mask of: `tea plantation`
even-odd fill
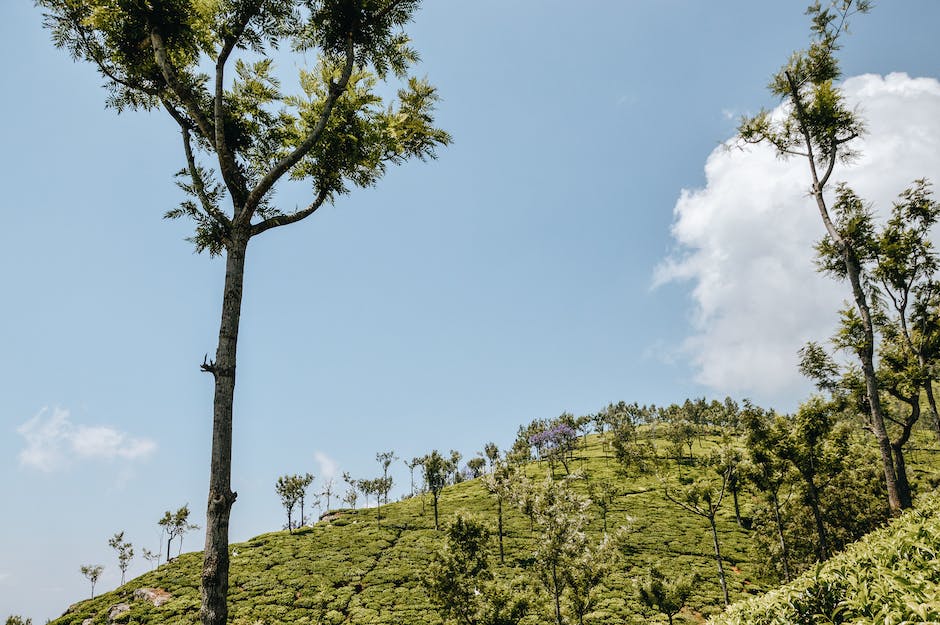
[[[440,547],[442,532],[435,531],[430,495],[423,495],[382,506],[380,519],[375,508],[336,510],[311,527],[265,534],[231,546],[230,622],[238,625],[311,624],[355,624],[422,625],[442,622],[421,581],[434,552]],[[572,488],[586,494],[589,483],[607,479],[617,485],[606,519],[608,529],[627,528],[614,570],[602,586],[599,599],[585,623],[666,623],[666,617],[640,604],[636,584],[654,564],[667,575],[697,573],[699,582],[676,622],[703,622],[723,608],[708,521],[683,510],[662,496],[662,478],[683,475],[685,480],[715,469],[661,459],[659,469],[625,475],[593,434],[570,463]],[[198,623],[201,553],[187,553],[115,590],[72,606],[54,625]],[[718,513],[717,524],[732,603],[769,590],[773,583],[764,579],[749,544],[749,532],[737,525],[729,497]],[[496,528],[497,502],[477,478],[446,487],[439,498],[442,525],[457,512],[474,514]],[[506,563],[497,567],[498,574],[510,578],[532,566],[535,541],[528,518],[510,504],[504,504]],[[768,614],[775,603],[792,606],[791,596],[809,592],[830,592],[832,586],[812,575],[736,611],[717,624],[810,622],[754,614]],[[940,546],[940,506],[934,505],[922,513],[909,513],[897,526],[915,534],[921,542],[909,549],[924,561]],[[830,575],[875,548],[869,541],[820,569]],[[134,594],[144,588],[166,590],[170,599],[158,606]],[[703,457],[718,445],[717,439],[705,437],[694,444],[696,457]],[[600,541],[603,525],[599,508],[592,506],[591,537]],[[549,470],[547,462],[534,462],[525,467],[529,477],[544,478]],[[872,552],[869,557],[890,568],[892,559]],[[741,493],[742,513],[747,517],[750,495]],[[840,591],[850,595],[851,582],[842,577]],[[932,518],[930,530],[918,529],[921,518]],[[894,525],[876,539],[893,540]],[[540,616],[532,613],[523,623],[543,623]],[[939,569],[934,565],[930,573],[934,590]],[[554,477],[563,477],[559,466]]]

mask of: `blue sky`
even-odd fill
[[[567,411],[583,415],[617,399],[662,404],[694,396],[751,398],[786,411],[808,393],[788,359],[805,338],[833,324],[813,306],[838,292],[832,285],[786,291],[771,279],[749,284],[735,271],[752,263],[744,252],[762,224],[735,218],[771,197],[788,197],[796,214],[802,204],[797,170],[775,160],[729,155],[718,146],[733,135],[738,115],[774,105],[764,88],[770,76],[808,37],[804,2],[599,1],[572,11],[572,3],[549,0],[450,2],[427,2],[410,30],[423,61],[416,70],[440,88],[439,122],[455,139],[434,163],[410,163],[389,173],[376,189],[354,192],[303,223],[264,234],[249,249],[236,398],[233,541],[279,528],[283,522],[273,485],[281,473],[347,471],[360,478],[378,475],[375,452],[394,449],[403,459],[453,447],[469,458],[490,439],[506,447],[521,423]],[[0,249],[4,296],[0,316],[0,499],[6,504],[0,541],[0,618],[16,612],[43,622],[87,594],[81,564],[105,564],[100,590],[112,588],[120,577],[106,538],[122,528],[138,550],[158,548],[157,518],[187,502],[203,526],[211,404],[211,380],[197,368],[215,349],[223,263],[191,252],[188,224],[160,219],[181,198],[171,176],[183,164],[178,133],[165,115],[106,111],[99,76],[53,48],[30,1],[0,5],[0,35],[7,97],[0,99],[3,132]],[[940,176],[936,150],[939,4],[931,0],[883,2],[857,21],[841,55],[846,76],[877,75],[853,83],[853,96],[872,117],[871,159],[860,164],[860,184],[877,200],[889,201],[906,179]],[[811,220],[776,264],[811,279]],[[769,365],[723,349],[744,343],[774,357]],[[277,196],[287,208],[306,202],[303,188],[290,187]],[[397,493],[407,486],[407,468],[396,464]],[[778,312],[796,331],[772,330]],[[188,535],[184,550],[201,546],[199,532]],[[305,60],[281,57],[285,72]],[[764,190],[791,184],[778,196]],[[147,569],[138,557],[130,573]]]

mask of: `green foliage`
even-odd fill
[[[24,618],[18,615],[11,615],[5,620],[5,625],[32,625],[32,618]]]
[[[438,500],[441,492],[448,482],[449,475],[456,470],[457,464],[459,457],[453,457],[453,452],[451,459],[445,459],[437,450],[433,450],[432,452],[423,458],[422,465],[424,469],[425,480],[428,491],[432,494],[434,510],[434,521],[435,529],[439,529],[438,504]]]
[[[108,542],[109,546],[117,552],[119,567],[121,571],[121,584],[125,583],[125,574],[130,562],[134,555],[132,544],[128,541],[124,541],[124,532],[122,531],[113,535]]]
[[[692,594],[694,588],[698,581],[696,575],[681,575],[669,578],[664,574],[660,566],[650,566],[645,577],[636,580],[637,594],[644,605],[667,616],[668,621],[672,625],[674,616],[680,612]]]
[[[190,511],[187,504],[177,510],[176,512],[166,511],[164,515],[158,522],[167,536],[167,562],[171,559],[170,546],[174,538],[180,538],[180,550],[182,546],[182,537],[188,531],[199,529],[198,525],[192,524],[188,522]]]
[[[119,110],[164,108],[179,126],[183,136],[185,165],[178,177],[179,185],[189,197],[178,208],[167,211],[166,218],[190,217],[195,223],[195,248],[219,255],[238,237],[249,238],[261,232],[305,218],[322,204],[357,187],[373,186],[390,166],[411,159],[435,158],[435,149],[450,142],[450,135],[434,126],[433,111],[438,97],[434,86],[407,73],[418,58],[403,30],[420,3],[416,0],[257,0],[166,0],[155,4],[123,0],[38,0],[56,45],[97,68],[109,93],[107,104]],[[284,94],[269,53],[283,44],[318,61],[313,68],[299,70],[300,94]],[[273,187],[284,176],[311,181],[314,196],[310,209],[284,213],[272,204]],[[396,101],[384,102],[378,82],[399,83]]]
[[[97,582],[104,569],[103,565],[82,565],[80,569],[81,574],[87,578],[91,585],[91,597],[94,598],[94,589]]]
[[[452,622],[464,625],[514,625],[523,619],[529,611],[531,600],[530,594],[524,585],[507,583],[495,577],[489,562],[490,540],[489,531],[481,521],[458,514],[445,528],[444,543],[434,556],[423,581],[433,602],[437,605],[446,622]]]
[[[871,534],[829,561],[808,572],[792,583],[758,598],[737,604],[710,622],[716,625],[781,625],[787,623],[882,623],[889,624],[940,622],[940,560],[936,557],[940,544],[940,497],[933,493],[918,509],[910,510],[889,526]]]
[[[762,111],[754,117],[744,118],[739,127],[739,136],[747,143],[771,143],[780,155],[808,156],[821,165],[851,159],[855,154],[846,144],[864,132],[864,124],[845,106],[841,93],[832,83],[840,77],[840,70],[834,53],[838,50],[838,38],[845,32],[850,18],[855,14],[868,12],[871,4],[866,0],[840,0],[824,10],[818,1],[807,10],[812,22],[812,39],[808,49],[794,53],[784,67],[773,77],[769,86],[772,93],[790,104],[786,114],[782,119],[773,119],[768,111]]]
[[[291,532],[296,528],[305,524],[303,505],[307,490],[314,479],[313,474],[307,473],[303,475],[288,475],[280,476],[276,482],[275,488],[287,515],[286,529]],[[294,508],[297,504],[301,504],[301,519],[295,523],[292,518]]]

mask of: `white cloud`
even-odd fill
[[[19,455],[20,465],[50,472],[63,467],[73,460],[99,459],[108,460],[133,460],[146,457],[156,449],[156,443],[150,439],[136,438],[107,426],[76,424],[70,421],[70,411],[57,408],[51,411],[46,408],[21,425],[16,431],[26,440],[26,445]]]
[[[822,222],[808,193],[809,175],[805,159],[780,160],[768,146],[752,146],[743,151],[722,146],[711,153],[705,165],[706,185],[703,189],[683,190],[676,206],[672,234],[678,249],[658,266],[653,283],[687,280],[693,282],[693,332],[681,346],[692,362],[699,382],[721,393],[747,394],[761,400],[786,401],[792,407],[809,388],[796,369],[797,349],[809,339],[826,340],[835,328],[837,310],[850,295],[847,287],[815,272],[813,245],[823,234]],[[868,134],[856,144],[862,155],[850,166],[839,166],[832,180],[846,182],[881,214],[885,214],[894,199],[916,178],[927,177],[940,184],[940,82],[932,78],[912,78],[896,72],[887,76],[865,75],[847,79],[842,86],[848,103],[867,121]]]
[[[319,475],[322,480],[329,480],[337,475],[338,467],[338,463],[326,454],[320,451],[315,451],[314,458],[319,467]]]

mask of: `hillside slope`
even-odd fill
[[[375,509],[342,510],[313,526],[289,534],[285,531],[268,533],[231,547],[230,619],[237,625],[297,623],[420,625],[441,622],[419,580],[442,535],[434,530],[429,496],[412,498],[383,507],[380,523]],[[685,512],[663,498],[658,479],[650,475],[618,477],[616,461],[605,457],[598,439],[593,435],[574,461],[572,471],[588,472],[592,479],[615,479],[618,489],[607,518],[608,528],[629,527],[629,536],[620,566],[612,575],[591,620],[595,623],[635,623],[666,622],[662,616],[647,615],[635,598],[634,579],[645,574],[647,565],[656,563],[667,572],[697,572],[702,578],[686,615],[697,621],[718,610],[721,600],[707,521]],[[133,624],[198,623],[200,553],[189,553],[102,596],[75,604],[54,625],[104,624],[111,622]],[[732,601],[758,588],[757,568],[747,550],[747,533],[738,527],[729,505],[719,515],[718,525]],[[470,512],[496,525],[496,502],[476,479],[446,487],[439,500],[442,524],[457,511]],[[530,563],[534,544],[527,517],[506,505],[506,565],[500,568],[505,576]],[[134,594],[140,588],[160,588],[172,597],[158,607]],[[592,521],[590,533],[598,541],[603,529],[599,512]],[[527,472],[533,476],[546,476],[547,464],[533,463]],[[695,450],[703,455],[716,443],[706,439]],[[687,476],[707,469],[683,468]],[[575,480],[575,489],[585,490],[584,482]],[[673,462],[666,470],[679,471]]]
[[[806,573],[792,583],[750,600],[733,606],[727,612],[709,621],[714,625],[780,625],[794,623],[877,623],[881,625],[898,625],[912,623],[940,623],[940,494],[935,492],[922,500],[917,508],[908,511],[889,525],[870,534],[827,562]]]

